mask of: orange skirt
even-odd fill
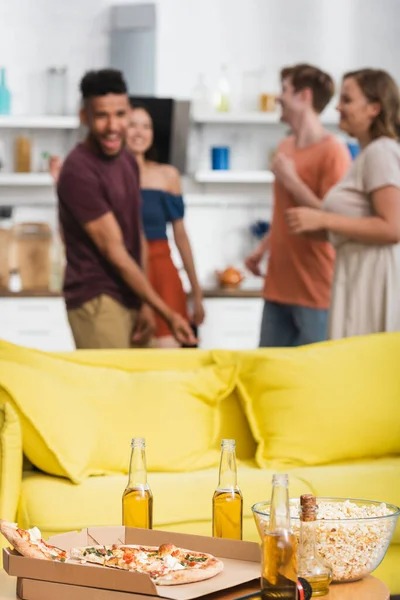
[[[154,289],[162,299],[171,309],[180,314],[184,318],[188,319],[187,302],[186,297],[178,271],[172,260],[169,245],[167,240],[156,240],[152,241],[148,241],[148,270],[150,282]],[[159,315],[155,314],[156,328],[155,337],[160,337],[171,336],[172,334],[167,324]]]

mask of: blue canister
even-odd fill
[[[11,111],[11,95],[6,82],[6,72],[5,68],[0,68],[0,114],[5,115],[9,115]]]
[[[229,170],[230,166],[229,161],[230,163],[230,151],[229,147],[211,147],[211,154],[212,170]]]

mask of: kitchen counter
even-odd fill
[[[257,290],[238,288],[233,289],[216,287],[214,288],[209,288],[203,289],[204,298],[260,298],[262,295],[262,290]],[[33,291],[27,290],[18,292],[14,292],[7,290],[0,290],[0,298],[58,298],[63,296],[60,292],[47,290],[37,291],[38,290]]]
[[[9,290],[4,289],[0,289],[0,298],[58,298],[62,296],[60,292],[56,291],[44,290],[37,291],[39,290],[32,291],[34,290],[26,290],[18,292],[13,292]]]
[[[258,289],[234,288],[226,288],[216,287],[214,288],[203,289],[204,298],[260,298],[262,295],[262,289]]]

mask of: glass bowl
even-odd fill
[[[378,567],[385,555],[393,535],[400,512],[397,506],[369,500],[326,497],[317,497],[318,509],[316,531],[316,539],[317,551],[326,564],[330,566],[333,572],[333,582],[347,582],[356,581],[368,575]],[[269,526],[269,518],[270,502],[260,502],[251,507],[259,534],[262,539]],[[292,528],[298,540],[300,529],[299,509],[300,503],[299,499],[290,499],[290,507]]]

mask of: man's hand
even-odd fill
[[[169,321],[169,325],[173,334],[175,338],[178,342],[187,346],[193,346],[197,345],[198,341],[194,335],[192,329],[187,321],[182,316],[177,313],[173,313]]]
[[[298,207],[296,208],[291,208],[286,211],[286,219],[290,233],[295,234],[301,234],[319,231],[325,228],[325,218],[326,214],[323,210],[304,207]]]
[[[286,188],[290,188],[293,183],[297,181],[298,177],[294,161],[282,153],[277,154],[272,163],[271,169],[275,176],[277,180],[281,182]]]
[[[245,265],[248,270],[254,275],[259,277],[263,276],[260,269],[260,264],[262,260],[263,256],[262,252],[258,250],[255,251],[245,259]]]
[[[132,343],[139,345],[145,345],[149,343],[155,331],[155,321],[154,317],[153,312],[149,306],[144,304],[140,310],[137,319],[134,331],[132,337]]]

